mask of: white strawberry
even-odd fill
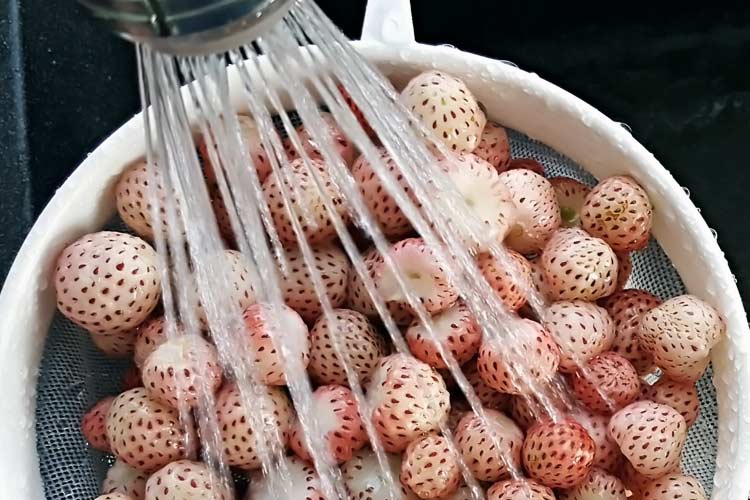
[[[107,471],[101,490],[102,494],[108,494],[119,493],[127,496],[134,500],[143,500],[145,496],[146,482],[148,478],[148,474],[143,472],[128,465],[118,458]]]
[[[557,300],[587,300],[592,301],[610,295],[615,289],[617,282],[618,262],[615,254],[603,240],[587,235],[583,230],[571,228],[558,230],[544,248],[542,255],[542,265],[548,285],[547,290]]]
[[[546,173],[544,167],[539,161],[532,158],[512,158],[508,166],[507,170],[518,170],[518,169],[531,171],[541,176],[546,177]]]
[[[97,496],[95,500],[136,500],[136,499],[128,495],[118,492]]]
[[[324,132],[332,143],[337,155],[343,160],[346,165],[351,165],[356,155],[356,151],[355,147],[338,125],[334,117],[329,113],[321,111],[320,116],[324,121],[326,128]],[[325,160],[320,146],[306,126],[304,124],[297,127],[297,133],[305,151],[309,158],[323,162]],[[285,150],[290,159],[295,159],[300,158],[301,154],[297,151],[289,138],[285,139]]]
[[[561,225],[561,217],[554,188],[544,177],[526,169],[514,169],[501,173],[500,178],[510,191],[516,208],[514,224],[507,236],[506,243],[515,250],[523,254],[529,254],[541,251],[547,242]]]
[[[640,380],[635,369],[625,358],[611,351],[606,351],[586,362],[586,374],[581,370],[572,377],[572,389],[577,398],[592,412],[604,414],[612,413],[636,400],[640,391]]]
[[[367,120],[359,107],[346,89],[346,87],[342,84],[338,84],[337,89],[361,126],[367,135],[371,137],[374,141],[377,140],[376,134]]]
[[[94,449],[106,452],[110,452],[110,448],[106,433],[106,422],[107,414],[111,405],[115,398],[110,396],[104,398],[99,401],[85,413],[81,421],[80,429],[84,437],[90,446]]]
[[[510,400],[510,395],[498,391],[486,384],[478,370],[476,357],[462,366],[462,369],[467,380],[472,387],[477,397],[485,408],[496,410],[504,410],[508,407]]]
[[[641,499],[641,496],[640,496],[645,487],[651,484],[654,480],[643,475],[636,471],[631,464],[631,463],[625,460],[622,467],[618,472],[618,474],[628,491],[632,493],[631,498]],[[662,476],[662,477],[672,475],[682,475],[682,470],[680,465],[678,464],[675,468]]]
[[[706,500],[707,498],[704,488],[698,480],[694,477],[680,474],[672,474],[656,479],[644,486],[639,497],[643,500]]]
[[[131,356],[134,352],[137,328],[127,331],[117,332],[109,334],[107,333],[99,333],[91,335],[92,340],[99,350],[109,357],[116,358],[125,358]]]
[[[167,330],[165,316],[159,316],[150,319],[142,323],[138,328],[134,349],[133,358],[135,365],[141,369],[146,359],[156,348],[167,340]]]
[[[256,374],[259,378],[260,382],[269,385],[286,385],[284,358],[276,344],[283,341],[289,354],[288,363],[292,359],[298,360],[302,367],[306,368],[309,362],[309,349],[310,343],[307,326],[299,315],[290,307],[282,304],[278,309],[269,304],[258,303],[251,306],[244,311],[243,318],[250,352],[252,353]]]
[[[310,271],[300,250],[295,249],[287,251],[287,274],[280,273],[280,284],[286,304],[297,312],[307,323],[312,323],[320,316],[322,309],[319,297],[315,290]],[[350,264],[344,252],[337,246],[331,244],[317,247],[313,249],[313,263],[325,288],[327,296],[333,308],[343,305],[346,298],[346,289],[350,271]]]
[[[303,235],[312,245],[328,242],[335,238],[337,233],[324,203],[330,202],[338,215],[346,224],[349,214],[349,210],[344,198],[330,177],[330,172],[322,160],[313,158],[310,162],[310,170],[300,158],[286,165],[281,172],[281,182],[277,182],[276,175],[269,176],[263,183],[263,191],[278,235],[282,243],[290,248],[298,245],[298,240],[289,215],[299,221]],[[319,191],[315,180],[316,176],[320,181],[324,192]],[[283,194],[285,189],[288,197]]]
[[[449,352],[460,366],[471,359],[477,353],[481,340],[481,333],[473,316],[466,305],[459,301],[456,305],[432,317],[432,332],[447,354]],[[405,338],[413,355],[418,359],[436,368],[442,369],[449,367],[441,356],[435,341],[426,328],[418,319],[405,332]]]
[[[676,382],[663,377],[659,382],[651,386],[644,384],[641,393],[641,398],[670,406],[679,412],[685,418],[687,427],[691,427],[697,419],[700,412],[700,406],[701,404],[695,384],[690,382]]]
[[[390,493],[388,485],[380,468],[376,454],[368,447],[356,453],[352,458],[341,466],[341,472],[351,500],[397,500]],[[388,468],[395,487],[400,495],[398,500],[414,500],[418,498],[407,488],[399,482],[401,459],[400,455],[386,454]]]
[[[349,274],[349,281],[347,287],[347,305],[353,310],[361,313],[369,317],[376,317],[378,314],[372,299],[367,290],[364,281],[353,268]],[[375,280],[375,272],[379,270],[382,266],[383,258],[376,248],[373,247],[361,253],[363,262],[371,279]]]
[[[696,381],[704,371],[711,348],[723,337],[725,325],[720,315],[712,306],[692,295],[683,295],[669,300],[645,313],[642,317],[638,336],[641,348],[652,355],[656,363],[674,381]]]
[[[146,484],[146,491],[145,496],[146,500],[234,500],[234,494],[228,485],[222,485],[220,478],[209,469],[205,463],[188,460],[179,460],[168,464],[150,476]]]
[[[401,482],[408,487],[419,497],[423,499],[443,498],[457,490],[461,479],[461,473],[457,457],[452,446],[444,436],[430,435],[423,438],[412,441],[404,452],[400,476]]]
[[[442,378],[428,365],[406,354],[394,354],[381,359],[372,375],[367,394],[369,406],[372,410],[372,421],[386,451],[393,452],[402,452],[412,440],[436,430],[447,417],[450,408],[449,395]]]
[[[161,177],[157,168],[155,173],[150,172],[146,160],[138,160],[126,168],[121,174],[115,187],[115,201],[119,216],[127,226],[140,236],[149,240],[154,240],[151,198],[153,193],[159,197],[161,208],[161,227],[166,234],[167,221],[166,212],[164,207],[165,197],[165,192],[161,182]],[[155,189],[152,194],[152,186],[154,180],[154,173],[156,179]]]
[[[612,249],[618,252],[629,252],[642,249],[647,245],[650,235],[653,211],[651,203],[645,191],[635,180],[627,176],[614,176],[603,180],[587,195],[580,214],[581,225],[587,232],[593,236],[601,238],[609,244]]]
[[[188,334],[169,339],[156,348],[145,361],[142,370],[142,381],[152,397],[175,408],[179,408],[181,402],[191,407],[197,405],[200,397],[204,390],[209,390],[212,394],[221,385],[222,373],[216,348],[207,341],[198,335]]]
[[[575,227],[580,226],[580,214],[586,197],[591,190],[588,186],[574,179],[566,177],[552,177],[548,179],[555,191],[561,216],[561,225],[564,227]]]
[[[582,482],[570,489],[562,491],[558,496],[558,500],[627,500],[626,490],[625,487],[620,479],[600,469],[593,468]]]
[[[225,300],[234,302],[239,311],[243,311],[248,307],[256,302],[255,292],[253,287],[254,275],[251,271],[251,265],[246,257],[238,251],[232,250],[225,250],[223,266],[227,277],[231,280],[229,292],[229,296],[223,298]],[[197,307],[197,315],[199,320],[205,327],[208,323],[206,313],[199,301]]]
[[[313,467],[309,464],[294,456],[286,459],[289,483],[285,485],[288,495],[287,499],[304,500],[325,500],[319,476]],[[247,498],[254,500],[277,500],[281,492],[272,490],[273,485],[268,478],[259,471],[256,471],[251,475]]]
[[[412,232],[412,225],[401,209],[396,201],[385,188],[381,177],[377,175],[371,164],[363,154],[354,163],[352,167],[352,174],[358,186],[364,201],[372,215],[379,224],[382,231],[388,238],[401,238]],[[398,182],[399,187],[408,195],[411,191],[408,184],[404,178],[399,167],[390,155],[384,148],[379,148],[380,158],[384,166]]]
[[[427,311],[434,314],[447,309],[453,305],[458,298],[458,293],[449,282],[442,265],[428,245],[420,238],[409,238],[395,243],[389,250],[390,256],[395,261],[394,267],[403,274],[407,285],[410,289],[421,301]],[[374,271],[378,291],[384,300],[394,303],[395,308],[401,307],[409,309],[404,292],[400,287],[394,274],[395,269],[380,262]]]
[[[531,278],[535,289],[541,298],[549,300],[554,300],[553,292],[550,289],[550,285],[543,268],[541,256],[528,259],[531,271]]]
[[[523,459],[525,468],[530,477],[550,488],[569,488],[575,486],[585,479],[589,472],[593,463],[595,454],[595,444],[585,429],[575,421],[566,420],[556,423],[550,420],[546,420],[538,423],[528,430],[523,445]]]
[[[609,424],[610,435],[618,444],[622,452],[637,472],[647,477],[657,478],[672,470],[679,464],[681,452],[686,438],[687,426],[682,415],[671,407],[649,401],[640,401],[625,407],[613,415]]]
[[[106,433],[112,453],[128,465],[145,472],[153,472],[170,462],[187,457],[192,453],[195,442],[192,429],[183,429],[177,410],[158,401],[149,395],[145,388],[136,388],[118,395],[111,405],[107,415],[106,426]]]
[[[316,388],[312,396],[312,406],[310,418],[318,422],[319,430],[322,434],[322,438],[328,447],[328,451],[335,461],[342,463],[352,458],[353,454],[367,444],[368,437],[362,421],[358,406],[352,391],[346,387],[338,385],[327,385]],[[298,419],[292,428],[290,436],[290,447],[301,459],[311,462],[311,457],[307,447],[304,430]]]
[[[479,144],[473,153],[491,164],[500,172],[505,171],[510,163],[510,146],[506,130],[500,125],[489,120],[483,130]]]
[[[520,254],[512,250],[508,250],[507,254],[508,260],[515,268],[511,269],[503,265],[489,253],[479,254],[477,261],[480,271],[489,284],[495,291],[498,296],[509,309],[516,311],[527,302],[526,290],[532,290],[533,282],[531,265],[527,259]]]
[[[555,500],[554,492],[549,488],[530,479],[524,479],[520,480],[506,480],[498,482],[492,485],[487,493],[487,500]]]
[[[592,358],[609,349],[614,339],[615,332],[614,323],[605,309],[592,303],[578,300],[554,302],[544,311],[543,325],[554,339],[560,349],[560,371],[567,374],[575,373],[578,369]]]
[[[127,234],[109,231],[102,231],[83,236],[63,250],[57,260],[54,278],[58,308],[69,319],[91,332],[112,334],[130,330],[146,319],[159,302],[160,294],[160,277],[157,267],[157,255],[153,248],[142,239]]]
[[[548,332],[540,325],[533,321],[525,319],[515,322],[511,328],[516,337],[508,340],[514,344],[515,353],[509,348],[504,352],[499,350],[497,344],[485,338],[480,348],[477,365],[480,374],[487,385],[501,392],[509,394],[519,394],[528,393],[535,389],[535,385],[541,385],[550,380],[556,372],[559,362],[559,350]]]
[[[477,101],[464,82],[453,76],[439,71],[428,71],[418,75],[411,80],[401,93],[400,99],[404,106],[412,112],[433,135],[435,139],[440,140],[453,150],[472,152],[478,145],[486,122],[486,118]]]
[[[313,380],[319,384],[328,384],[349,385],[343,363],[346,363],[356,374],[360,383],[366,383],[378,362],[388,351],[385,341],[363,314],[349,309],[333,309],[334,320],[332,324],[324,314],[315,323],[310,332],[310,361],[308,367],[308,372]],[[331,337],[337,338],[344,362],[337,354]]]
[[[506,478],[511,474],[513,469],[519,469],[521,464],[521,452],[524,436],[520,428],[509,418],[499,411],[485,409],[486,422],[473,412],[465,415],[458,424],[454,437],[457,449],[471,472],[479,481],[495,481]]]
[[[614,474],[618,473],[623,458],[618,445],[610,436],[608,430],[608,426],[610,418],[608,415],[596,415],[585,412],[579,412],[575,414],[575,420],[585,428],[595,444],[596,448],[593,466]]]
[[[271,453],[272,443],[279,437],[282,446],[286,443],[294,418],[294,410],[291,402],[286,394],[281,388],[273,386],[265,386],[265,407],[263,401],[257,401],[258,407],[247,408],[236,384],[228,382],[218,391],[216,399],[217,417],[226,464],[246,470],[252,470],[261,466],[260,449],[257,441],[259,433],[266,440],[265,450]],[[263,419],[265,429],[253,429],[253,420],[250,416],[250,412],[258,412],[259,417]],[[247,395],[255,399],[254,395]]]

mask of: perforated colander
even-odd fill
[[[666,169],[623,128],[585,103],[540,78],[515,67],[447,47],[434,47],[414,43],[407,2],[369,2],[363,41],[355,43],[358,49],[399,87],[421,70],[439,68],[462,78],[486,107],[489,117],[511,129],[512,155],[538,159],[550,175],[567,175],[591,184],[598,178],[624,173],[633,176],[648,192],[655,208],[653,234],[658,242],[633,255],[634,271],[628,286],[647,289],[663,299],[689,291],[714,305],[727,321],[727,337],[713,352],[713,366],[698,383],[702,405],[700,418],[691,429],[683,460],[684,470],[700,478],[714,499],[745,500],[750,490],[750,331],[735,282],[716,240],[690,200]],[[88,499],[96,496],[107,466],[106,457],[88,448],[78,430],[82,413],[100,397],[118,392],[124,363],[103,357],[91,343],[90,336],[55,312],[54,291],[49,282],[56,256],[65,244],[83,234],[107,227],[117,228],[112,187],[122,169],[145,152],[141,117],[137,115],[101,144],[62,186],[35,224],[10,271],[0,299],[0,375],[0,498]]]

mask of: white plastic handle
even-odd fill
[[[365,41],[373,41],[391,45],[407,45],[415,42],[414,29],[412,19],[410,0],[368,0],[366,10],[362,32],[361,39]]]

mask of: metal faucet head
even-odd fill
[[[180,55],[198,55],[225,51],[250,42],[279,21],[296,0],[79,0],[97,17],[108,23],[116,33],[131,41],[143,43],[158,51]]]

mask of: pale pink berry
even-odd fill
[[[113,358],[124,358],[132,356],[134,351],[137,329],[131,329],[131,330],[112,333],[97,333],[91,335],[92,341],[97,348],[107,356]]]
[[[479,144],[473,153],[491,164],[496,168],[498,172],[502,172],[506,170],[510,163],[510,146],[507,133],[504,127],[489,120],[483,130]]]
[[[595,444],[596,448],[593,466],[614,474],[618,472],[622,463],[622,456],[618,444],[609,436],[608,426],[610,418],[608,415],[597,415],[584,412],[575,413],[575,420],[585,428]]]
[[[541,176],[546,176],[545,169],[543,165],[538,161],[534,159],[530,158],[512,158],[507,170],[515,170],[519,169],[531,171]]]
[[[679,463],[687,432],[687,426],[681,414],[671,407],[649,401],[639,401],[625,407],[613,415],[609,424],[609,432],[635,470],[646,477],[657,478],[674,469]]]
[[[111,405],[115,398],[111,396],[103,398],[99,401],[84,414],[80,426],[81,432],[91,448],[105,452],[110,452],[110,448],[106,432],[106,422],[107,414]]]
[[[515,335],[511,342],[514,346],[506,346],[502,351],[495,341],[485,338],[480,348],[477,364],[479,372],[486,384],[498,391],[509,394],[517,394],[528,393],[551,379],[556,372],[559,362],[559,350],[548,332],[539,324],[533,321],[524,319],[514,322],[511,328]]]
[[[634,469],[630,462],[624,460],[623,465],[617,473],[628,491],[632,493],[631,498],[641,499],[640,495],[644,488],[654,480],[641,474]],[[672,475],[682,475],[682,470],[680,464],[663,476]]]
[[[590,410],[595,413],[606,414],[612,413],[636,400],[640,391],[640,380],[636,371],[627,359],[611,351],[606,351],[591,359],[585,365],[586,373],[581,370],[572,377],[572,389],[577,398]]]
[[[167,340],[167,328],[165,316],[159,316],[150,319],[144,322],[138,327],[138,331],[135,342],[133,358],[135,365],[141,369],[146,359],[156,348]]]
[[[378,314],[373,301],[368,292],[363,279],[356,270],[352,269],[349,275],[348,285],[346,289],[348,293],[347,298],[347,303],[348,307],[369,317],[376,317]],[[383,258],[376,248],[373,247],[362,253],[362,258],[369,277],[374,280],[375,274],[382,266]]]
[[[462,366],[462,369],[466,378],[480,401],[485,408],[502,411],[506,409],[510,401],[510,395],[498,391],[486,384],[477,368],[477,360],[475,358]]]
[[[261,401],[253,394],[247,394],[254,406],[246,407],[246,401],[235,383],[227,383],[218,391],[216,398],[217,417],[226,464],[246,470],[252,470],[260,467],[262,462],[259,454],[262,450],[258,442],[258,434],[266,442],[265,451],[271,452],[274,443],[280,442],[282,447],[287,441],[294,418],[294,410],[291,402],[286,394],[281,388],[274,386],[263,386],[264,396]],[[264,430],[253,429],[254,420],[249,412],[255,412],[266,424]]]
[[[107,471],[106,476],[103,482],[101,492],[104,494],[110,494],[117,493],[128,496],[133,500],[143,500],[145,497],[146,481],[150,475],[128,465],[118,458]]]
[[[570,420],[565,420],[558,423],[548,420],[538,423],[529,429],[523,444],[523,460],[525,468],[529,476],[542,484],[551,488],[570,488],[583,481],[591,469],[594,459],[596,447],[594,442],[585,429],[577,422]]]
[[[188,460],[179,460],[166,465],[150,476],[146,484],[146,491],[145,496],[146,500],[196,500],[200,499],[221,500],[234,500],[234,494],[229,485],[223,485],[218,475],[212,472],[205,463]]]
[[[601,238],[608,243],[611,248],[618,252],[629,252],[642,249],[647,245],[651,231],[653,211],[652,206],[647,194],[635,180],[627,176],[614,176],[601,181],[587,196],[580,215],[582,228],[593,236]]]
[[[528,291],[532,289],[533,283],[531,265],[527,259],[520,254],[512,250],[508,250],[506,255],[507,265],[503,264],[488,253],[480,254],[477,261],[481,273],[502,301],[510,310],[517,311],[526,303]]]
[[[95,500],[136,500],[135,498],[120,492],[111,493],[98,496]]]
[[[547,289],[554,300],[585,300],[592,301],[610,295],[615,289],[617,283],[618,263],[615,253],[603,240],[590,236],[580,229],[561,229],[549,240],[542,254],[542,265],[547,282]]]
[[[289,482],[285,485],[288,493],[288,499],[303,500],[326,500],[319,477],[313,466],[292,455],[286,461]],[[247,498],[254,500],[276,500],[280,492],[271,490],[273,483],[258,470],[250,476],[250,485]]]
[[[493,484],[487,492],[487,500],[555,500],[554,492],[549,488],[530,479],[525,479],[521,480],[505,480]]]
[[[127,234],[110,231],[101,231],[83,236],[62,250],[57,260],[54,278],[58,308],[67,318],[91,332],[112,334],[130,330],[146,319],[159,302],[160,294],[160,275],[157,269],[157,255],[153,248],[142,239]]]
[[[542,176],[527,169],[513,169],[502,173],[500,177],[510,191],[516,208],[514,224],[507,236],[506,243],[515,250],[523,254],[531,254],[541,251],[561,224],[561,218],[554,187]]]
[[[367,444],[368,438],[354,395],[349,388],[338,385],[328,385],[319,387],[313,392],[311,413],[307,418],[314,419],[318,424],[318,430],[322,435],[323,442],[327,445],[329,454],[336,462],[341,463],[351,459],[353,454]],[[311,463],[312,459],[307,446],[305,432],[299,420],[292,427],[289,444],[292,450],[302,459]]]
[[[705,369],[711,349],[722,338],[725,327],[724,322],[719,314],[711,305],[692,295],[685,295],[673,298],[650,310],[643,315],[638,336],[641,348],[652,355],[656,364],[673,380],[686,382],[697,380]]]
[[[640,498],[643,500],[706,500],[707,498],[704,488],[698,480],[691,476],[679,474],[671,474],[652,481],[643,487]]]
[[[441,377],[428,365],[406,354],[394,354],[381,359],[372,375],[367,392],[368,403],[372,411],[371,419],[386,451],[393,452],[403,451],[410,442],[437,429],[447,416],[449,411],[449,394]]]
[[[145,160],[138,160],[127,167],[122,173],[115,186],[115,203],[120,217],[127,226],[140,236],[153,241],[154,235],[151,198],[154,194],[159,198],[161,207],[160,209],[161,227],[165,234],[168,222],[164,205],[165,201],[165,192],[159,171],[151,172]]]
[[[488,409],[484,411],[486,420],[473,413],[469,413],[462,418],[455,431],[454,440],[457,448],[470,471],[479,481],[495,481],[509,477],[513,470],[519,469],[521,464],[521,453],[524,435],[520,428],[509,418],[501,412]]]
[[[532,283],[533,283],[535,291],[541,299],[553,300],[554,296],[553,292],[550,289],[550,285],[543,269],[541,255],[528,260],[530,266]]]
[[[462,301],[446,310],[439,313],[431,318],[433,337],[425,326],[418,319],[406,330],[405,337],[411,352],[416,358],[436,368],[442,369],[449,367],[440,354],[437,345],[438,341],[442,345],[445,352],[454,358],[459,365],[466,363],[477,353],[481,340],[481,332],[473,316],[466,305]]]
[[[175,408],[179,408],[181,402],[190,407],[197,405],[202,395],[211,394],[217,390],[222,380],[222,372],[216,348],[199,335],[187,334],[168,339],[154,350],[145,361],[142,370],[142,381],[152,397]]]
[[[478,145],[487,120],[478,102],[463,81],[447,73],[436,71],[428,71],[418,75],[411,80],[401,93],[400,99],[404,106],[415,115],[432,135],[454,151],[473,151]]]
[[[578,300],[554,302],[544,311],[543,325],[554,339],[560,349],[560,371],[569,374],[574,373],[592,358],[609,349],[614,339],[615,332],[614,323],[605,309],[592,303]]]
[[[177,410],[151,397],[145,388],[136,388],[125,392],[116,397],[109,409],[106,422],[106,433],[112,453],[128,465],[145,472],[153,472],[170,462],[184,458],[191,454],[196,443],[193,429],[184,429]]]
[[[287,251],[287,274],[280,273],[280,283],[286,304],[293,309],[309,324],[313,322],[320,316],[322,309],[320,298],[316,292],[309,268],[300,250],[296,249]],[[345,302],[350,269],[350,264],[344,252],[337,246],[331,244],[319,246],[313,249],[313,261],[311,265],[315,267],[317,273],[323,284],[327,298],[333,307],[340,307]]]
[[[244,311],[243,318],[250,353],[254,362],[255,374],[260,382],[269,385],[286,385],[285,362],[290,363],[297,362],[301,368],[306,368],[309,362],[309,349],[310,343],[307,326],[298,313],[288,306],[281,304],[277,307],[266,303],[259,303],[251,306]],[[284,358],[281,351],[282,347],[281,342],[285,347],[288,358]]]
[[[663,377],[659,382],[652,386],[644,384],[639,398],[670,406],[679,412],[685,419],[687,427],[692,426],[699,416],[701,403],[694,383],[690,382],[676,382]]]
[[[350,499],[365,500],[389,500],[393,499],[387,482],[381,470],[376,454],[370,448],[365,448],[356,453],[352,458],[341,466],[341,471]],[[400,455],[388,454],[386,456],[388,470],[396,488],[402,500],[414,500],[418,498],[406,487],[399,482],[400,469],[402,461]],[[458,498],[455,500],[464,500]]]
[[[263,191],[279,238],[284,245],[290,247],[298,246],[298,240],[290,216],[299,222],[303,238],[313,245],[329,242],[336,237],[337,233],[326,206],[332,206],[338,216],[346,223],[349,215],[349,209],[344,198],[330,177],[330,171],[321,159],[311,159],[309,169],[301,159],[296,159],[281,169],[281,178],[278,182],[275,174],[270,176],[263,182]],[[315,178],[320,181],[323,192],[318,189]]]
[[[338,84],[337,89],[361,126],[366,134],[375,140],[377,136],[361,110],[349,93],[343,84]]]
[[[615,476],[597,468],[592,468],[588,475],[582,482],[570,489],[562,491],[558,496],[558,500],[588,500],[592,499],[603,500],[627,500],[626,490],[621,480]]]
[[[320,115],[324,122],[326,129],[322,132],[332,144],[337,156],[343,160],[344,164],[348,166],[352,164],[356,155],[356,149],[354,145],[339,126],[334,117],[329,113],[323,111]],[[310,159],[316,160],[321,162],[326,161],[323,154],[321,147],[307,127],[304,124],[297,127],[298,136],[304,150]],[[301,157],[300,153],[294,146],[288,137],[285,141],[285,149],[290,159],[296,159]]]
[[[580,226],[580,215],[586,197],[591,190],[588,186],[574,179],[566,177],[553,177],[548,179],[555,191],[561,216],[561,223],[562,227],[575,227]]]
[[[404,452],[400,475],[401,482],[412,490],[419,498],[426,499],[443,498],[457,490],[461,479],[461,473],[456,453],[453,447],[445,437],[436,435],[431,435],[412,441]]]
[[[272,170],[272,166],[268,155],[264,147],[258,127],[257,123],[249,116],[242,114],[238,114],[236,118],[242,142],[246,151],[248,164],[255,168],[259,181],[262,182],[269,176]],[[202,136],[198,144],[198,150],[204,165],[204,171],[208,182],[214,184],[217,180],[211,160],[211,154],[208,150],[205,136]],[[276,134],[273,130],[269,133]]]
[[[238,314],[257,301],[254,289],[254,281],[255,273],[252,272],[252,268],[248,258],[238,251],[232,250],[225,250],[224,253],[223,271],[230,281],[228,295],[223,299],[229,303],[234,303]],[[198,301],[196,314],[203,326],[208,326],[208,319],[202,304]]]

